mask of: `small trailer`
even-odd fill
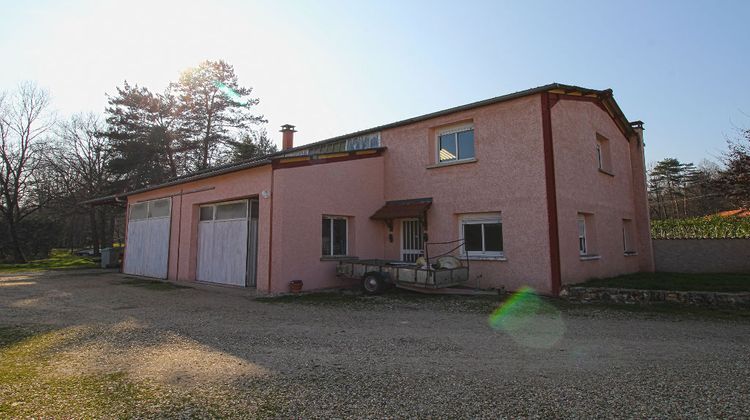
[[[349,259],[339,261],[336,272],[338,277],[344,277],[354,279],[361,279],[365,292],[369,294],[377,294],[382,292],[386,287],[391,286],[413,289],[438,289],[452,287],[466,282],[469,278],[469,266],[461,266],[453,268],[433,268],[429,266],[422,266],[412,263],[397,261],[373,259],[362,260],[356,259]]]

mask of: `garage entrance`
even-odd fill
[[[158,278],[167,279],[171,210],[171,197],[132,204],[129,208],[126,248],[127,252],[124,262],[123,271],[128,274]]]
[[[200,207],[200,219],[198,227],[198,253],[196,279],[200,281],[239,286],[255,286],[257,246],[258,212],[258,200],[252,199],[204,205]]]

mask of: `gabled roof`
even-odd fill
[[[228,173],[270,164],[275,159],[280,158],[298,151],[330,143],[415,123],[450,114],[546,92],[601,99],[606,109],[627,136],[634,134],[632,127],[613,97],[611,89],[597,90],[571,85],[552,83],[546,85],[495,97],[458,106],[398,121],[346,134],[299,146],[250,160],[218,166],[171,179],[164,183],[126,192],[119,194],[87,201],[82,204],[102,204],[115,201],[119,198],[152,190],[207,178]]]

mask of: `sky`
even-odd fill
[[[555,82],[611,90],[628,119],[645,121],[646,159],[651,162],[667,157],[698,163],[704,159],[716,160],[739,128],[750,128],[750,1],[435,1],[199,1],[69,1],[0,0],[0,91],[9,91],[28,79],[49,90],[60,119],[81,112],[103,113],[107,97],[126,81],[160,92],[184,70],[206,60],[224,60],[234,66],[241,85],[251,87],[260,101],[257,111],[267,117],[269,134],[280,144],[279,125],[296,124],[295,145],[303,144],[487,98]]]

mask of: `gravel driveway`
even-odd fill
[[[74,376],[86,373],[121,373],[136,382],[154,384],[164,390],[219,401],[225,412],[240,417],[508,417],[626,418],[635,417],[750,418],[750,324],[746,321],[683,318],[672,316],[581,308],[552,309],[505,330],[489,328],[487,319],[494,303],[486,298],[412,298],[399,295],[364,299],[346,295],[327,299],[257,301],[250,291],[207,286],[158,289],[119,274],[96,270],[0,276],[0,325],[38,325],[66,333],[64,345],[56,346],[50,375]],[[191,416],[189,407],[173,415]]]

